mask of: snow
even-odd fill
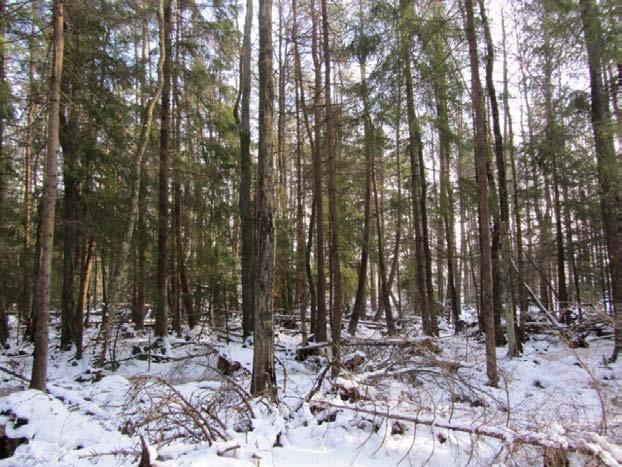
[[[84,462],[79,451],[119,450],[131,448],[134,441],[114,430],[110,431],[106,430],[95,420],[77,411],[70,411],[60,400],[36,390],[27,390],[11,394],[0,401],[0,413],[10,412],[14,416],[29,422],[15,428],[13,423],[8,423],[9,417],[3,415],[0,424],[6,424],[6,435],[13,438],[28,437],[29,443],[18,447],[14,458],[2,463],[8,465],[27,465],[31,463],[45,463],[49,465],[77,465]]]
[[[0,398],[0,421],[9,437],[29,439],[10,458],[0,460],[0,466],[45,465],[56,466],[137,465],[141,451],[140,434],[145,437],[156,466],[284,466],[491,465],[530,465],[542,463],[542,451],[532,447],[510,451],[502,448],[515,439],[537,439],[541,444],[574,443],[597,453],[606,466],[622,463],[622,399],[622,364],[607,364],[603,358],[611,349],[611,339],[589,339],[589,348],[571,349],[554,334],[531,335],[520,358],[507,358],[505,348],[498,348],[500,388],[487,387],[483,340],[471,331],[455,336],[444,322],[441,336],[434,341],[440,353],[423,346],[417,328],[404,333],[412,345],[345,347],[344,354],[351,360],[356,357],[359,367],[344,370],[334,381],[326,370],[330,349],[323,349],[303,362],[294,360],[300,337],[291,331],[276,329],[278,404],[246,399],[252,368],[253,344],[234,337],[228,343],[215,332],[184,331],[184,337],[171,336],[164,342],[167,358],[131,358],[134,345],[149,351],[150,331],[129,333],[117,342],[118,369],[105,368],[100,379],[89,364],[94,354],[96,329],[87,329],[85,360],[76,363],[71,352],[51,351],[48,394],[24,389]],[[199,442],[183,430],[200,427],[184,409],[185,402],[210,423],[212,411],[223,423],[222,438]],[[0,367],[29,376],[31,344],[13,342],[10,350],[0,355]],[[389,343],[378,327],[362,325],[356,339]],[[226,378],[216,371],[218,354],[242,368]],[[18,390],[24,382],[0,371],[0,385]],[[311,401],[305,400],[322,374],[326,374]],[[569,456],[574,465],[581,465],[586,459],[577,454]],[[437,362],[454,362],[455,368],[440,368]],[[57,329],[52,325],[51,343],[57,343]],[[391,421],[381,415],[389,413],[401,419]],[[598,433],[606,425],[606,436]],[[355,397],[344,397],[343,390]],[[488,435],[468,433],[474,430]]]

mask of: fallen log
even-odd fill
[[[6,433],[6,429],[4,425],[0,425],[0,459],[6,459],[12,456],[19,445],[23,444],[28,442],[28,438],[24,437],[14,438],[9,437]]]
[[[439,353],[440,351],[433,339],[429,337],[408,338],[389,338],[380,340],[368,339],[345,339],[340,342],[341,346],[346,347],[398,347],[402,348],[411,347],[420,347],[435,353]],[[296,352],[296,359],[303,362],[307,357],[316,353],[320,349],[331,346],[332,341],[313,343],[306,346],[299,347]]]

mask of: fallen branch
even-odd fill
[[[302,400],[300,404],[295,411],[300,410],[305,402],[309,402],[318,391],[321,387],[323,381],[328,371],[331,367],[331,365],[326,365],[322,372],[319,375],[314,385],[304,400]]]
[[[28,379],[20,374],[6,368],[2,366],[0,366],[0,371],[2,371],[20,380],[28,383],[29,381]]]
[[[362,347],[366,346],[371,347],[403,347],[418,346],[427,347],[436,353],[436,346],[433,339],[429,337],[420,337],[411,339],[401,338],[389,338],[380,340],[368,339],[343,339],[340,344],[345,347],[348,346]],[[301,355],[309,354],[316,350],[333,345],[331,341],[326,342],[320,342],[307,345],[298,348],[297,353]]]
[[[454,423],[435,417],[424,417],[400,415],[357,407],[350,407],[329,402],[315,400],[314,404],[336,409],[354,412],[382,418],[438,428],[496,439],[510,446],[520,444],[543,448],[550,448],[573,452],[577,452],[593,456],[602,461],[605,465],[612,466],[622,464],[622,456],[613,448],[614,444],[609,442],[607,438],[590,432],[579,433],[573,437],[563,437],[559,435],[550,436],[546,434],[529,431],[518,432],[505,428],[492,427],[485,425],[470,425]]]

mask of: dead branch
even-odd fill
[[[519,445],[527,445],[547,449],[555,449],[570,452],[578,452],[598,458],[606,465],[612,465],[610,461],[622,462],[621,458],[617,458],[615,450],[611,449],[612,444],[606,438],[590,432],[578,433],[572,436],[549,435],[530,431],[514,431],[507,428],[493,427],[481,424],[480,425],[451,423],[445,420],[434,417],[407,416],[356,407],[350,407],[329,402],[315,400],[314,404],[336,409],[374,416],[392,420],[439,428],[496,439],[503,442],[507,447]]]

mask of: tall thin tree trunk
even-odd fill
[[[312,201],[312,208],[309,223],[309,227],[305,252],[305,270],[308,286],[309,284],[310,306],[310,332],[315,336],[317,332],[317,296],[315,284],[312,271],[312,261],[311,257],[313,246],[313,237],[316,215],[316,204],[314,198]]]
[[[425,173],[425,168],[423,154],[423,143],[419,124],[417,123],[416,127],[417,149],[419,176],[419,187],[421,192],[419,197],[422,238],[424,255],[425,272],[426,288],[428,297],[430,333],[433,335],[438,335],[438,323],[437,308],[435,305],[435,299],[432,278],[432,261],[429,234],[429,225],[427,211],[427,183]]]
[[[53,5],[53,23],[54,33],[53,37],[54,53],[53,67],[50,82],[50,91],[48,117],[48,130],[46,156],[46,166],[41,221],[41,255],[37,281],[37,293],[35,299],[35,336],[34,355],[30,387],[37,390],[45,391],[47,372],[50,288],[52,269],[56,191],[58,166],[57,162],[59,142],[60,98],[64,51],[63,16],[63,0],[56,0]]]
[[[466,18],[466,35],[469,46],[469,51],[474,112],[475,152],[476,177],[479,190],[478,202],[479,208],[480,263],[480,276],[482,291],[482,314],[485,318],[485,332],[487,373],[490,386],[496,387],[498,383],[498,376],[496,364],[496,355],[493,308],[492,273],[490,238],[490,217],[488,203],[487,154],[485,124],[484,98],[479,73],[479,63],[472,0],[465,0]]]
[[[601,69],[603,62],[604,43],[597,6],[592,0],[580,0],[581,16],[589,66],[591,97],[591,116],[597,159],[603,224],[611,277],[611,284],[615,331],[615,342],[612,358],[615,362],[622,347],[622,184],[621,163],[616,157],[612,136],[609,130],[610,122]]]
[[[95,361],[95,365],[100,367],[104,365],[113,323],[116,315],[118,294],[120,293],[120,280],[126,268],[126,263],[139,210],[139,195],[143,162],[145,152],[153,121],[154,110],[162,92],[164,84],[163,75],[164,60],[169,51],[166,47],[164,20],[164,0],[160,0],[158,10],[160,56],[158,62],[158,81],[155,89],[146,104],[142,120],[141,131],[132,167],[133,173],[127,221],[118,250],[118,258],[111,270],[108,287],[103,286],[105,310],[109,310],[107,318],[102,324],[102,346],[100,352]],[[102,255],[102,278],[105,274]]]
[[[512,119],[509,104],[507,56],[505,24],[504,16],[502,13],[502,24],[503,68],[503,101],[505,121],[505,125],[507,128],[507,134],[506,143],[509,150],[510,162],[512,174],[512,181],[513,217],[515,230],[516,252],[516,256],[518,259],[518,267],[517,286],[513,288],[517,291],[520,314],[520,325],[517,340],[516,338],[518,350],[522,352],[522,345],[524,325],[527,313],[527,297],[523,285],[526,281],[524,267],[523,237],[518,192],[518,182],[514,150]]]
[[[173,189],[174,203],[174,218],[173,223],[174,227],[175,247],[176,259],[175,257],[178,289],[179,296],[177,300],[179,309],[178,311],[179,315],[178,321],[181,322],[181,306],[183,306],[189,328],[192,329],[197,325],[197,318],[192,301],[192,297],[189,289],[185,259],[186,253],[186,249],[183,242],[182,231],[183,208],[181,178],[179,171],[182,156],[181,149],[182,131],[181,133],[182,117],[182,101],[180,97],[181,92],[178,83],[178,71],[173,75],[173,84],[174,88],[173,93],[175,105],[175,161],[177,165],[174,176],[175,180]],[[181,4],[179,4],[179,10],[176,16],[176,42],[179,43],[182,37],[182,17],[183,13]],[[180,58],[180,47],[176,47],[175,59],[178,67],[182,66],[183,57]]]
[[[168,334],[168,320],[169,310],[168,293],[169,279],[168,275],[169,239],[169,183],[170,161],[170,135],[171,119],[170,112],[171,82],[171,32],[172,0],[165,0],[164,21],[165,47],[167,51],[163,68],[163,86],[160,119],[161,123],[160,134],[160,154],[158,200],[158,241],[156,299],[155,328],[155,335],[162,338]]]
[[[63,222],[62,230],[63,250],[62,288],[61,303],[61,349],[66,350],[75,340],[74,328],[75,312],[74,284],[76,264],[77,259],[74,253],[78,242],[77,224],[78,220],[78,190],[79,180],[77,174],[78,155],[76,144],[78,137],[78,121],[77,114],[78,110],[75,105],[70,111],[70,115],[65,115],[61,118],[59,139],[63,152],[63,174],[64,190],[62,216]],[[67,92],[72,100],[76,97],[75,88]],[[75,30],[72,34],[76,34]]]
[[[415,233],[415,252],[417,295],[418,305],[422,318],[424,332],[429,335],[434,334],[433,318],[431,313],[427,283],[427,268],[425,259],[426,255],[423,236],[420,208],[421,185],[418,155],[422,144],[417,118],[415,113],[410,55],[410,44],[411,34],[408,30],[409,26],[408,20],[412,15],[412,4],[410,0],[400,0],[400,7],[400,53],[404,74],[406,93],[407,112],[409,135],[408,151],[410,156],[413,222]]]
[[[373,130],[369,113],[367,93],[368,93],[366,74],[365,57],[359,56],[359,63],[361,78],[361,92],[363,97],[364,115],[364,141],[365,163],[365,183],[364,216],[363,233],[361,241],[361,257],[359,265],[357,291],[350,321],[348,327],[348,331],[351,335],[355,335],[357,326],[366,304],[365,302],[367,274],[369,255],[370,233],[371,203],[371,189],[372,167],[373,135]]]
[[[331,63],[329,35],[329,25],[327,5],[327,0],[320,0],[322,12],[323,46],[325,73],[324,77],[326,134],[326,140],[328,164],[328,180],[329,216],[331,237],[330,248],[330,266],[332,282],[331,330],[332,346],[332,374],[334,378],[338,373],[340,364],[340,345],[342,314],[342,298],[339,244],[339,224],[337,216],[336,178],[335,157],[335,143],[334,118],[331,97]]]
[[[137,238],[135,242],[137,259],[136,272],[136,294],[133,312],[132,316],[132,320],[137,330],[142,330],[144,325],[145,309],[146,254],[147,246],[147,218],[146,214],[147,208],[147,189],[145,180],[139,181],[139,188],[138,215],[136,233]],[[141,77],[140,83],[142,90],[140,94],[140,99],[141,109],[144,108],[145,102],[146,81],[144,77],[146,76],[150,69],[148,65],[148,45],[149,35],[146,12],[146,0],[142,0],[141,36],[142,36],[141,59],[142,66],[140,75]],[[140,171],[145,170],[145,162],[143,159],[143,166]],[[138,115],[139,120],[142,115]]]
[[[76,305],[75,318],[77,323],[79,323],[75,330],[74,337],[74,343],[76,347],[76,359],[79,360],[83,357],[83,332],[84,328],[83,324],[84,318],[84,308],[88,306],[88,294],[92,269],[93,269],[95,247],[96,245],[94,237],[90,237],[87,242],[85,258],[82,266],[80,284],[78,296],[78,301]]]
[[[251,202],[252,166],[250,151],[250,143],[251,139],[250,126],[251,62],[251,40],[253,9],[253,0],[247,0],[246,5],[243,42],[240,57],[240,96],[241,114],[239,122],[240,158],[239,208],[241,233],[241,272],[242,294],[242,329],[243,337],[246,338],[253,334],[254,320],[253,242],[253,222]],[[236,119],[238,114],[236,105],[235,111]]]
[[[372,155],[371,168],[374,199],[377,239],[378,263],[379,267],[380,285],[381,296],[387,324],[387,330],[389,335],[395,334],[396,330],[391,308],[390,295],[390,291],[388,287],[387,275],[385,263],[383,241],[382,218],[382,212],[380,207],[377,183],[377,179],[373,153]]]
[[[499,199],[499,235],[501,258],[502,264],[500,269],[501,281],[500,285],[504,290],[500,290],[501,294],[501,300],[511,297],[512,291],[511,276],[510,239],[509,231],[510,225],[510,217],[503,143],[501,131],[498,102],[493,77],[494,55],[494,49],[486,12],[483,0],[478,0],[485,36],[487,49],[486,64],[486,80],[493,122],[494,147],[495,159],[498,177]],[[514,312],[511,306],[506,303],[500,303],[501,307],[505,310],[506,328],[508,339],[508,356],[515,356],[519,354],[517,339],[515,331]],[[510,293],[504,293],[505,289]]]
[[[5,156],[4,145],[4,133],[5,117],[4,112],[5,104],[0,110],[0,218],[4,218],[3,212],[4,208],[6,193],[6,179],[8,174],[9,164],[8,158]],[[6,84],[5,79],[5,46],[4,41],[6,14],[6,0],[0,0],[0,88],[4,92]],[[8,326],[7,301],[4,290],[5,288],[4,284],[0,284],[0,346],[4,346],[8,338]]]
[[[314,172],[314,198],[316,206],[316,259],[317,277],[316,281],[317,299],[317,318],[316,341],[323,342],[327,340],[326,317],[326,288],[324,234],[324,217],[322,171],[321,130],[321,69],[318,46],[319,38],[317,11],[313,7],[312,16],[312,38],[311,51],[314,67],[314,142],[313,168]]]
[[[397,207],[395,210],[395,241],[393,249],[393,256],[388,281],[388,289],[391,293],[395,279],[397,278],[397,293],[398,297],[396,305],[397,306],[400,319],[404,318],[401,303],[401,298],[399,272],[399,260],[401,243],[402,219],[401,209],[402,203],[402,189],[401,166],[401,146],[400,142],[401,136],[400,128],[401,122],[402,91],[401,80],[401,70],[398,70],[396,99],[397,111],[396,120],[395,143],[396,182],[397,186]]]
[[[31,312],[33,299],[32,294],[33,259],[32,250],[32,202],[34,139],[33,127],[35,104],[35,81],[34,36],[35,32],[36,2],[32,2],[31,15],[33,19],[31,23],[31,36],[28,41],[29,59],[28,86],[28,103],[26,113],[26,145],[24,154],[23,232],[24,236],[22,258],[22,280],[19,311],[21,317],[27,324],[30,320],[29,316]]]
[[[275,270],[276,298],[278,302],[275,306],[287,312],[291,312],[291,275],[289,269],[289,255],[291,251],[291,240],[289,223],[287,218],[288,212],[287,179],[287,163],[286,138],[285,140],[287,122],[286,113],[286,88],[288,68],[288,52],[287,48],[288,42],[285,38],[286,30],[283,23],[283,6],[284,0],[277,0],[278,28],[276,35],[278,39],[278,45],[276,54],[277,60],[277,67],[278,109],[276,121],[276,163],[277,177],[275,182],[277,195],[275,209],[277,220],[275,226],[279,246],[276,250]]]
[[[274,186],[273,161],[273,121],[274,91],[272,57],[272,0],[260,0],[258,21],[259,27],[259,131],[256,194],[256,233],[257,269],[255,299],[255,316],[253,366],[251,385],[251,393],[255,396],[263,396],[275,400],[277,394],[274,358],[274,331],[272,293],[274,278],[275,235],[273,190]]]
[[[435,91],[440,161],[440,193],[441,213],[445,239],[447,262],[447,282],[451,303],[451,315],[455,331],[459,332],[461,328],[459,299],[456,288],[456,279],[454,250],[455,240],[453,216],[454,208],[450,177],[450,152],[451,136],[449,124],[447,88],[447,82],[445,74],[446,66],[444,62],[446,52],[441,38],[437,37],[434,46],[434,68],[439,70],[439,75],[434,84]],[[435,1],[434,20],[442,21],[441,9],[443,4],[439,1]]]
[[[551,12],[551,0],[544,0],[544,15],[543,22],[544,44],[543,48],[544,54],[544,85],[545,107],[545,126],[544,130],[545,140],[544,148],[546,157],[551,161],[553,189],[553,210],[555,218],[555,235],[557,259],[557,279],[559,314],[563,322],[569,323],[568,297],[565,270],[565,253],[561,214],[561,204],[559,188],[560,183],[559,176],[559,146],[561,142],[559,138],[553,107],[553,87],[552,83],[553,65],[553,52],[551,46],[550,32]]]
[[[296,261],[297,283],[297,302],[300,310],[302,346],[306,346],[308,342],[306,315],[307,297],[305,283],[305,250],[304,227],[304,208],[303,171],[302,163],[303,161],[303,140],[301,116],[301,98],[299,84],[302,80],[297,47],[298,32],[297,0],[292,0],[292,40],[295,49],[294,54],[295,98],[296,132]]]
[[[577,309],[580,318],[582,314],[581,303],[580,273],[577,269],[575,247],[573,237],[573,231],[569,207],[567,203],[564,207],[564,224],[566,232],[566,245],[568,249],[569,265],[570,274],[569,281],[574,284],[574,291]],[[567,183],[562,185],[564,199],[569,199]]]
[[[309,119],[305,96],[301,63],[298,44],[297,21],[297,5],[296,0],[292,0],[292,11],[295,27],[292,32],[292,39],[294,50],[295,85],[297,90],[297,111],[301,111],[312,154],[313,163],[315,163],[315,143]],[[314,187],[314,195],[311,204],[311,213],[309,223],[309,227],[305,249],[304,265],[307,282],[309,287],[310,317],[310,333],[317,337],[317,315],[318,311],[317,302],[317,295],[312,270],[311,258],[313,247],[313,237],[317,206],[315,199],[315,185]]]

